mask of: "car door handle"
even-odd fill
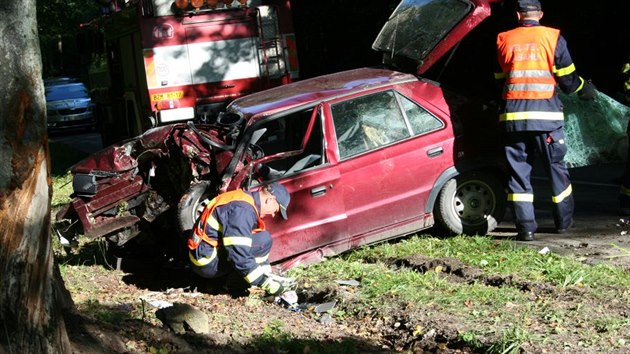
[[[316,187],[312,189],[311,190],[311,196],[313,197],[317,197],[322,196],[326,194],[326,186],[319,186],[321,187]]]
[[[441,155],[444,151],[442,147],[436,147],[438,148],[433,148],[427,151],[427,156],[433,158],[431,157],[435,157]]]

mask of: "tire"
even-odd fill
[[[487,172],[474,171],[464,173],[446,182],[440,192],[434,212],[438,224],[452,235],[464,234],[469,235],[486,235],[491,231],[495,229],[505,214],[507,195],[502,183],[494,176]]]
[[[180,235],[187,238],[197,220],[212,197],[214,197],[210,181],[202,181],[191,186],[181,198],[177,208],[176,221],[177,227]]]

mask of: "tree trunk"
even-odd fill
[[[50,232],[50,203],[51,187],[49,157],[46,129],[46,115],[41,72],[41,62],[36,22],[35,0],[0,1],[0,126],[0,353],[65,353],[71,350],[55,288],[58,284],[53,271],[54,262]]]

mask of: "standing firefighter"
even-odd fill
[[[557,233],[564,233],[572,225],[574,204],[569,174],[564,161],[567,150],[563,128],[564,120],[563,107],[556,92],[556,85],[566,93],[577,93],[580,99],[591,100],[597,95],[593,85],[578,76],[567,47],[567,43],[558,30],[540,25],[539,21],[543,15],[540,2],[536,0],[518,0],[516,13],[520,26],[512,30],[498,34],[497,40],[497,54],[501,71],[495,74],[496,78],[503,81],[502,97],[505,101],[504,110],[499,119],[505,133],[504,148],[510,172],[508,201],[512,201],[518,240],[532,241],[537,227],[533,204],[534,196],[530,178],[535,153],[539,153],[544,161],[545,169],[551,181],[554,220]]]
[[[193,232],[188,241],[189,255],[195,273],[205,278],[215,278],[234,273],[243,277],[247,284],[262,287],[268,294],[279,295],[289,287],[295,285],[292,279],[279,277],[272,274],[268,258],[272,245],[271,235],[266,229],[262,218],[268,215],[274,217],[277,212],[286,220],[287,216],[286,209],[290,201],[290,195],[285,187],[277,183],[273,183],[256,192],[251,193],[240,190],[230,191],[219,195],[208,204],[194,227]]]
[[[620,190],[619,199],[620,203],[619,214],[623,216],[630,216],[630,146],[629,144],[627,160]],[[626,60],[622,67],[621,73],[622,79],[621,85],[623,96],[623,103],[630,106],[630,53],[626,58]],[[626,133],[630,140],[630,122],[629,120]]]

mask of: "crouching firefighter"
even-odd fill
[[[194,272],[203,278],[215,278],[234,273],[245,280],[246,285],[258,286],[271,295],[279,295],[295,284],[294,280],[277,276],[272,273],[268,258],[272,247],[272,237],[266,229],[262,218],[268,215],[274,217],[278,213],[286,220],[290,195],[285,187],[277,183],[264,186],[259,192],[247,192],[240,190],[230,191],[219,195],[209,202],[193,229],[192,234],[188,240],[189,256]]]

